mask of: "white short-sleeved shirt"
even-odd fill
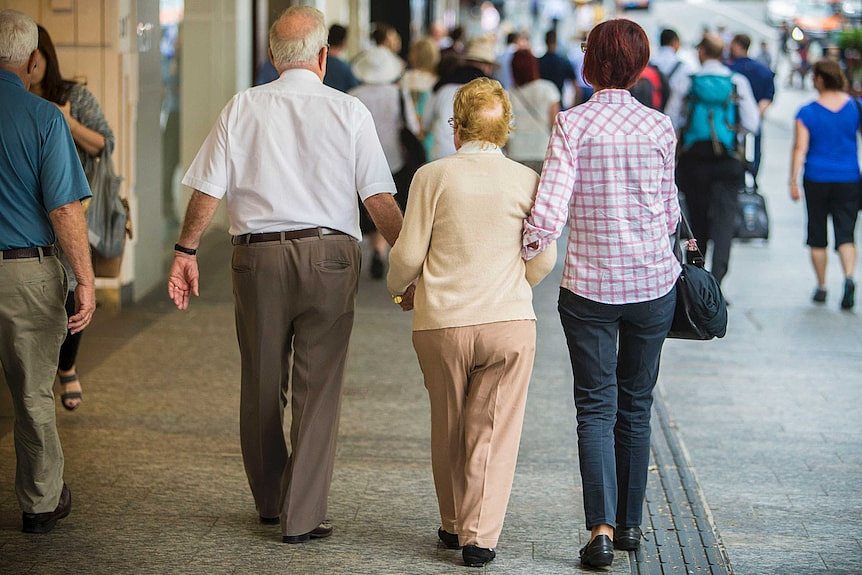
[[[324,227],[340,231],[361,239],[357,195],[362,200],[379,193],[395,193],[394,183],[370,113],[359,100],[324,85],[316,74],[307,69],[286,70],[277,81],[240,92],[226,105],[183,179],[182,183],[215,198],[226,196],[231,234],[236,235]]]
[[[510,90],[510,98],[514,120],[514,128],[510,135],[507,147],[508,154],[511,159],[518,161],[539,161],[544,160],[551,134],[550,117],[549,111],[551,106],[558,103],[561,97],[559,90],[552,82],[540,79]]]

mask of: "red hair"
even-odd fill
[[[540,78],[539,63],[538,59],[533,55],[529,49],[521,49],[514,53],[511,64],[513,81],[519,87],[536,80]]]
[[[649,61],[649,43],[647,35],[639,25],[627,19],[614,19],[599,24],[589,33],[584,62],[583,76],[586,81],[595,86],[602,88],[627,89],[634,85]]]

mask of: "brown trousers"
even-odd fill
[[[413,332],[413,341],[430,399],[431,408],[432,466],[443,530],[458,534],[461,545],[471,544],[486,548],[495,548],[501,532],[515,472],[528,386],[534,362],[536,334],[535,320],[498,322],[471,326]]]
[[[60,346],[66,337],[67,317],[64,304],[66,296],[66,277],[62,266],[56,257],[47,257],[5,260],[0,256],[0,365],[11,394],[15,416],[14,441],[17,460],[15,485],[17,498],[22,511],[29,513],[53,512],[58,503],[63,484],[64,458],[57,429],[53,385],[57,370]]]
[[[266,517],[280,516],[284,535],[300,535],[314,530],[326,517],[328,494],[332,476],[345,363],[353,321],[360,264],[360,250],[357,240],[345,235],[324,236],[235,246],[232,261],[236,324],[242,367],[240,418],[241,447],[246,472],[259,515]],[[284,411],[289,399],[291,410],[289,446],[284,434]]]

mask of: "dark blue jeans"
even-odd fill
[[[657,380],[661,350],[671,325],[676,299],[676,289],[656,300],[630,304],[612,305],[590,301],[561,287],[558,307],[567,341],[574,375],[574,392],[577,415],[578,450],[587,530],[605,523],[614,527],[636,527],[641,525],[650,453],[650,417],[653,398],[652,393]]]

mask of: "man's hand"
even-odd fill
[[[86,285],[78,282],[75,292],[75,314],[68,318],[68,329],[73,334],[79,333],[91,322],[96,306],[95,289],[93,285]]]
[[[175,253],[174,261],[170,271],[168,285],[168,292],[169,296],[180,310],[186,310],[189,305],[191,295],[199,296],[199,272],[196,257],[183,254]]]
[[[408,286],[408,287],[402,295],[402,299],[399,305],[403,311],[410,311],[414,309],[414,299],[416,286],[415,282]]]

